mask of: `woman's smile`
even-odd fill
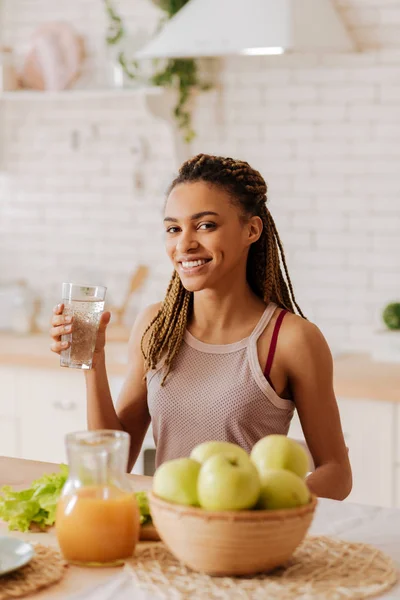
[[[189,258],[191,259],[178,260],[177,262],[178,268],[178,272],[183,275],[188,276],[196,275],[199,273],[203,272],[212,259],[200,258]]]

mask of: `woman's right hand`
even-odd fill
[[[52,342],[50,346],[51,351],[59,354],[70,346],[70,342],[62,342],[61,337],[62,335],[71,333],[72,329],[72,316],[63,316],[64,304],[62,303],[53,308],[53,314],[51,320],[51,324],[50,335],[52,339]]]
[[[65,334],[70,334],[73,330],[73,317],[63,315],[64,305],[65,304],[61,303],[53,308],[53,313],[51,321],[50,335],[52,339],[52,342],[50,346],[51,351],[59,354],[70,346],[70,342],[61,342],[61,336]],[[94,353],[95,354],[100,354],[104,351],[106,340],[106,328],[110,321],[111,314],[108,310],[101,315]]]

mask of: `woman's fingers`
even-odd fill
[[[67,325],[62,325],[50,328],[50,333],[51,337],[57,341],[58,341],[61,335],[63,335],[71,333],[72,329],[72,325],[71,324]]]
[[[66,349],[70,346],[70,342],[53,342],[50,346],[51,351],[59,354],[62,351]]]
[[[61,341],[61,335],[70,334],[72,330],[72,324],[73,318],[70,316],[63,315],[64,307],[64,303],[60,303],[53,308],[53,315],[51,321],[50,335],[54,339],[50,346],[50,350],[55,353],[59,354],[70,346],[70,342]]]
[[[64,303],[60,303],[53,308],[53,312],[55,315],[59,315],[63,313],[64,307]]]
[[[54,315],[51,320],[51,325],[54,327],[62,325],[67,325],[73,322],[73,317],[71,316],[58,315]]]

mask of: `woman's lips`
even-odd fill
[[[211,259],[196,259],[198,260],[184,261],[179,262],[179,269],[182,273],[191,275],[192,274],[197,274],[207,266],[211,261]]]

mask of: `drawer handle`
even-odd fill
[[[55,401],[54,403],[53,401],[53,407],[58,410],[67,411],[71,411],[76,409],[77,408],[77,404],[75,402],[71,402],[63,403],[59,401]]]

